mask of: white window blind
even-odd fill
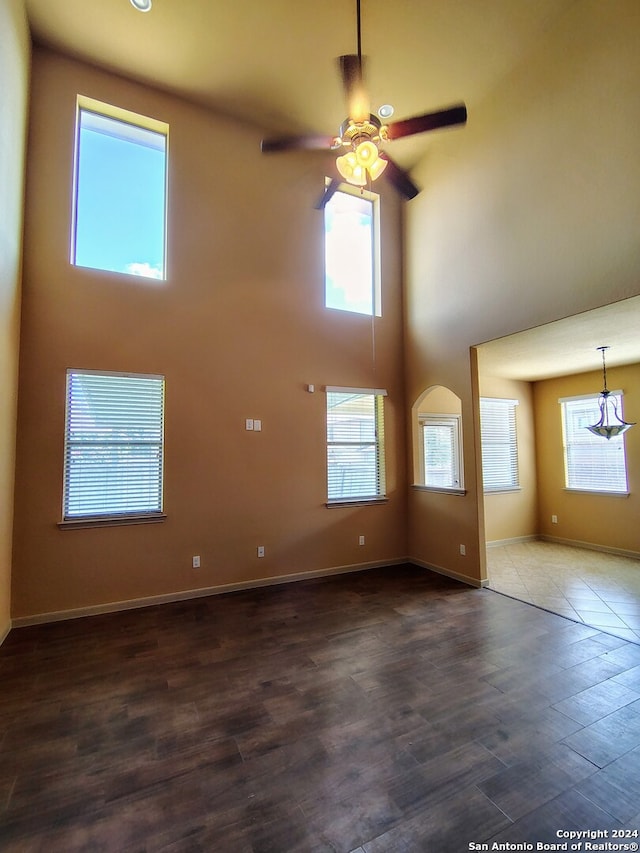
[[[63,520],[161,513],[162,504],[164,377],[145,376],[68,371],[65,442]]]
[[[593,435],[586,427],[597,422],[600,418],[599,397],[561,399],[564,443],[566,487],[577,490],[626,493],[628,489],[624,438],[621,434],[608,440],[602,437]],[[612,392],[610,397],[615,400],[620,414],[622,411],[622,392]]]
[[[423,469],[423,481],[425,485],[436,488],[452,488],[457,489],[461,487],[460,470],[459,434],[460,426],[459,417],[447,417],[423,416],[420,420],[422,435]]]
[[[385,497],[383,434],[383,393],[364,392],[359,389],[344,389],[340,391],[327,390],[327,435],[328,501],[364,500]]]
[[[484,491],[499,491],[519,488],[518,460],[516,428],[516,412],[517,400],[481,398],[480,407],[482,462]]]

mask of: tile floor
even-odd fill
[[[586,624],[618,637],[640,644],[640,560],[538,540],[517,543],[489,546],[487,552],[489,587],[496,591]]]

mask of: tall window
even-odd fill
[[[378,214],[379,204],[378,196],[372,192],[346,189],[334,193],[324,209],[325,257],[325,306],[367,315],[380,315]]]
[[[336,502],[375,499],[385,497],[384,454],[383,401],[386,391],[337,388],[327,388],[327,438],[328,496],[329,502]]]
[[[75,205],[71,260],[74,265],[159,279],[165,278],[165,268],[167,125],[81,97],[78,108],[75,169]]]
[[[565,465],[565,482],[567,488],[588,491],[623,493],[628,491],[624,435],[619,435],[608,440],[602,437],[593,435],[586,427],[597,422],[600,418],[599,397],[574,397],[560,400],[562,412]],[[609,397],[616,400],[618,411],[622,412],[622,392],[612,392]]]
[[[510,490],[519,488],[518,462],[516,424],[516,412],[517,400],[481,398],[480,403],[481,437],[483,481],[485,492]]]
[[[158,515],[162,510],[164,378],[160,376],[68,371],[65,441],[63,520]]]
[[[432,415],[422,415],[420,419],[422,460],[423,466],[423,484],[434,488],[455,489],[461,489],[461,420],[459,416]]]

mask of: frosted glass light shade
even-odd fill
[[[381,175],[388,165],[388,161],[383,159],[378,156],[374,162],[368,167],[368,170],[372,180],[376,180]]]
[[[366,169],[358,163],[355,152],[351,151],[337,158],[336,163],[338,170],[343,178],[349,183],[359,186],[364,186],[367,180]]]
[[[378,150],[375,144],[371,141],[363,141],[356,147],[355,154],[358,164],[364,167],[369,167],[378,157]]]

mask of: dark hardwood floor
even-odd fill
[[[0,851],[190,851],[251,852],[335,851],[460,853],[496,842],[562,843],[557,831],[588,830],[614,831],[640,829],[640,646],[487,590],[475,590],[417,568],[403,566],[11,631],[0,651]]]

